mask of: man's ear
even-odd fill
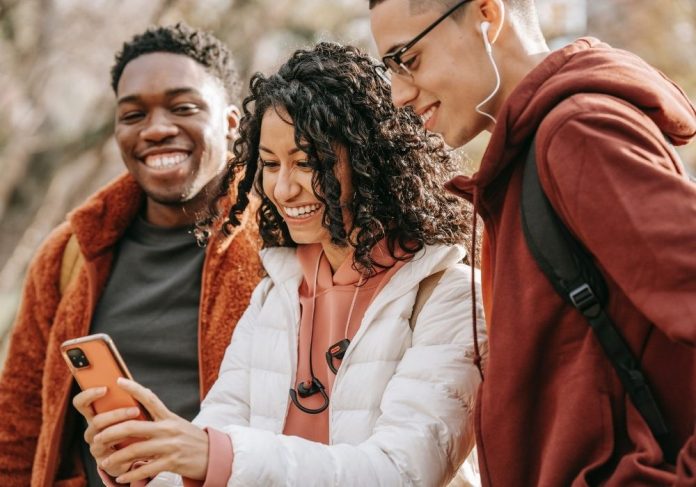
[[[226,117],[228,122],[227,139],[232,142],[237,138],[241,114],[239,109],[236,105],[228,105],[226,112]]]
[[[505,18],[505,6],[503,0],[476,0],[475,5],[478,10],[477,23],[488,22],[489,24],[489,28],[487,33],[490,44],[494,44],[501,32]]]

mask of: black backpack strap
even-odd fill
[[[585,317],[634,405],[651,429],[652,433],[662,449],[665,459],[673,463],[676,457],[676,451],[670,447],[669,430],[648,384],[633,353],[605,310],[608,295],[606,283],[589,254],[570,233],[557,215],[543,191],[538,176],[535,151],[536,137],[532,142],[525,164],[521,201],[522,225],[528,248],[541,269],[556,290],[568,304],[574,307]]]

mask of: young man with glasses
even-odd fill
[[[693,485],[696,480],[696,439],[693,432],[696,413],[696,226],[696,186],[689,182],[671,144],[685,144],[696,135],[696,111],[680,88],[636,56],[587,37],[557,51],[550,53],[540,30],[533,0],[370,0],[372,30],[384,62],[392,77],[392,95],[395,105],[412,107],[422,118],[425,129],[440,133],[451,147],[463,146],[484,129],[493,133],[478,173],[469,178],[460,175],[449,183],[449,189],[472,202],[485,222],[482,256],[483,290],[489,328],[490,354],[479,399],[476,426],[481,472],[485,485]],[[542,188],[562,222],[589,253],[607,282],[609,300],[605,307],[647,379],[668,431],[658,438],[634,404],[585,318],[558,295],[530,253],[522,230],[520,200],[524,162],[533,144]]]

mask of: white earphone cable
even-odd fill
[[[482,101],[475,107],[475,111],[481,115],[490,119],[493,123],[497,123],[495,117],[488,113],[481,110],[481,108],[495,96],[500,88],[501,82],[499,71],[492,54],[492,47],[487,37],[488,28],[483,28],[482,31],[485,48],[496,77],[496,84],[492,92]]]

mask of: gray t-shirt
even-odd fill
[[[171,411],[190,421],[199,411],[198,322],[202,271],[204,259],[204,249],[198,247],[189,228],[172,229],[156,227],[138,216],[119,243],[110,277],[94,312],[90,333],[106,333],[112,338],[135,380],[153,391]],[[87,472],[89,486],[102,486],[95,462],[89,451],[88,445],[82,441],[82,456]]]

